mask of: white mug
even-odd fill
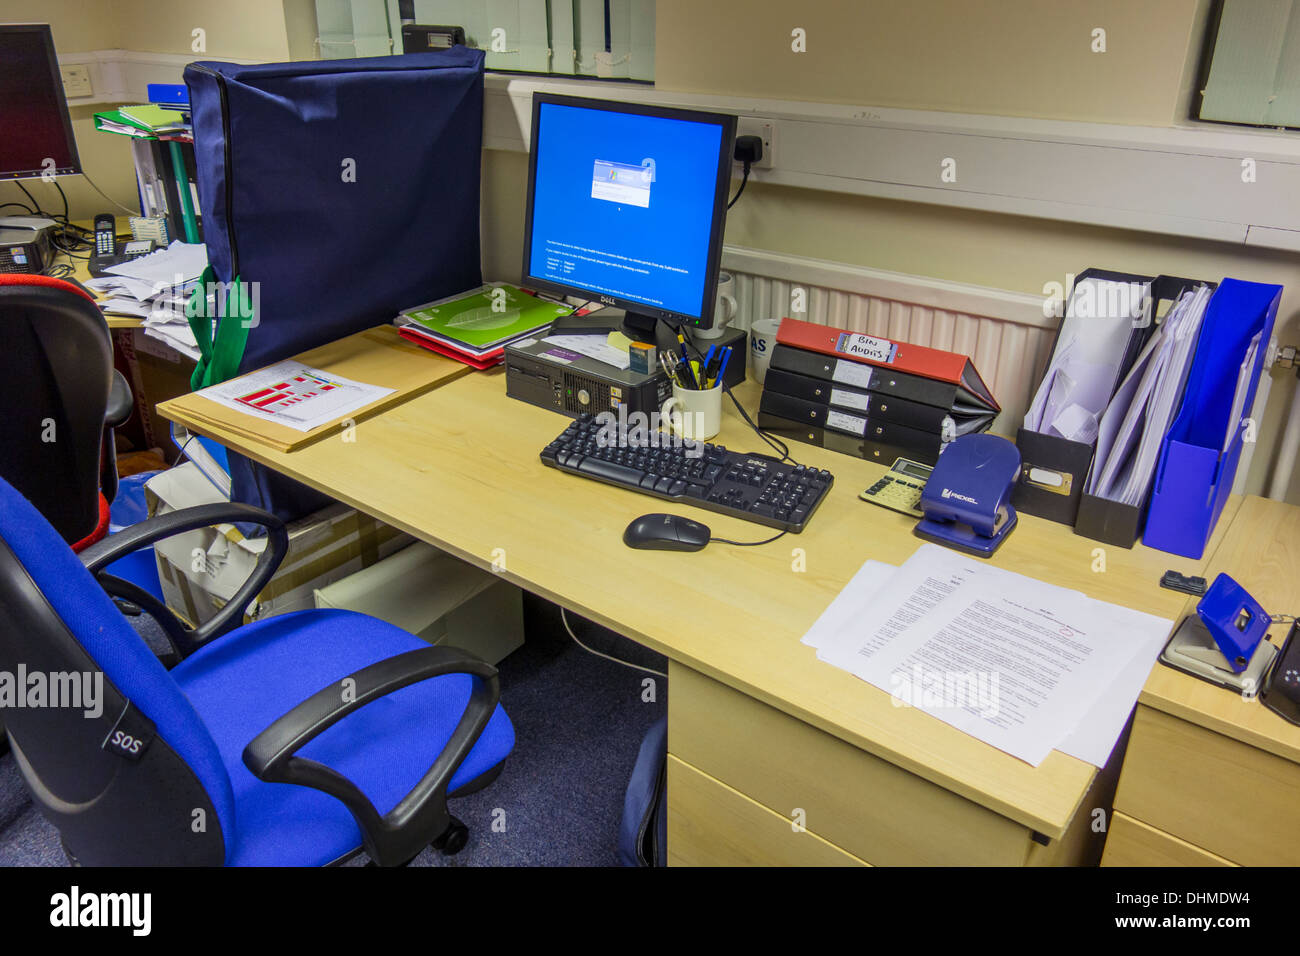
[[[680,438],[707,442],[719,433],[721,426],[721,398],[723,389],[721,384],[709,389],[686,389],[674,384],[672,396],[662,406],[661,415],[673,432]]]
[[[713,315],[713,326],[709,329],[693,329],[693,338],[707,340],[720,338],[728,324],[734,320],[738,313],[738,303],[734,293],[736,284],[734,275],[722,270],[718,276],[717,290]]]
[[[762,385],[770,360],[772,351],[776,345],[776,337],[781,323],[780,319],[764,319],[753,322],[749,334],[750,359],[748,366],[751,377]]]

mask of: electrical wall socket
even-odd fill
[[[93,91],[89,64],[68,64],[59,66],[65,95],[68,98],[87,97],[93,95]]]
[[[772,168],[774,164],[774,153],[775,127],[771,121],[754,118],[739,117],[737,127],[737,137],[744,135],[757,135],[761,137],[763,142],[763,156],[759,161],[753,164],[752,169],[763,169]]]

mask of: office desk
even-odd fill
[[[920,543],[911,533],[913,520],[856,498],[887,467],[792,443],[798,461],[832,470],[836,484],[804,532],[755,549],[714,544],[699,553],[636,552],[621,544],[622,529],[637,515],[666,510],[697,516],[720,536],[744,541],[769,536],[765,527],[640,495],[545,468],[537,454],[566,424],[562,416],[506,398],[503,372],[470,374],[358,425],[350,443],[341,435],[284,455],[176,416],[193,429],[407,532],[667,655],[671,670],[669,713],[669,850],[672,863],[829,862],[887,864],[1073,862],[1093,851],[1087,810],[1110,794],[1093,792],[1096,768],[1056,751],[1035,769],[917,710],[896,708],[888,694],[818,660],[800,638],[866,558],[902,563]],[[1158,587],[1159,576],[1170,567],[1197,574],[1204,565],[1145,549],[1104,548],[1104,570],[1100,570],[1098,544],[1051,522],[1024,515],[993,563],[1114,602],[1175,618],[1184,607],[1184,596]],[[725,401],[722,444],[756,452],[762,444]],[[758,389],[746,383],[739,396],[753,409]],[[1217,541],[1238,503],[1234,498],[1220,523]],[[790,822],[797,809],[807,832],[795,833]]]
[[[1115,812],[1103,859],[1104,865],[1300,865],[1300,816],[1294,809],[1300,790],[1300,730],[1257,702],[1158,664],[1141,693],[1115,802]],[[1300,508],[1255,497],[1246,499],[1207,569],[1207,578],[1228,572],[1272,614],[1295,615],[1300,608]],[[1269,638],[1279,646],[1292,625],[1273,625]],[[1195,613],[1195,599],[1188,601],[1185,613]]]

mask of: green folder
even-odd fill
[[[119,110],[108,110],[94,113],[95,126],[96,130],[109,132],[141,138],[156,139],[154,131],[125,115]]]
[[[153,104],[123,106],[117,111],[126,121],[155,133],[190,129],[190,124],[186,122],[181,111],[166,108]]]
[[[442,339],[480,351],[511,340],[548,325],[558,317],[570,314],[574,310],[567,305],[530,295],[510,284],[489,287],[449,300],[405,310],[400,313],[406,324],[413,324]]]

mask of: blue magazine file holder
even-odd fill
[[[1254,361],[1241,414],[1250,415],[1280,300],[1282,286],[1226,279],[1218,287],[1208,307],[1179,411],[1161,447],[1143,543],[1156,549],[1199,560],[1231,491],[1243,444],[1244,418],[1233,425],[1229,422],[1240,370],[1252,339],[1259,333],[1260,343]],[[1225,438],[1231,426],[1236,429],[1225,450]]]

